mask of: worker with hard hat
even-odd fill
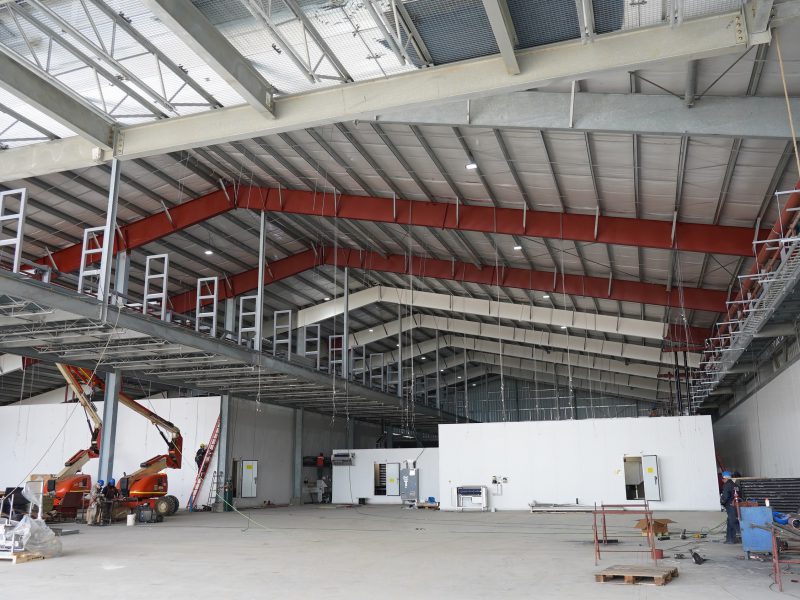
[[[720,502],[727,514],[727,524],[725,544],[735,544],[737,533],[739,526],[737,512],[735,503],[736,493],[736,487],[730,471],[722,472],[723,486],[720,498]]]
[[[101,523],[102,519],[102,508],[103,488],[105,484],[104,480],[100,479],[95,484],[90,492],[89,505],[86,516],[86,523],[93,525],[97,525]]]
[[[112,518],[113,510],[113,501],[118,497],[119,493],[115,484],[115,479],[110,478],[102,490],[102,514],[101,519],[103,523],[110,523]]]
[[[196,453],[195,460],[198,470],[200,469],[204,459],[206,452],[206,445],[203,443],[201,443],[199,448]]]

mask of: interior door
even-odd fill
[[[386,496],[400,496],[400,483],[399,479],[400,475],[400,463],[386,463]]]
[[[255,498],[257,495],[257,460],[243,460],[241,463],[241,470],[242,474],[241,481],[242,482],[240,494],[240,498]]]
[[[658,460],[657,455],[642,455],[642,467],[644,483],[645,499],[658,501],[661,500],[660,483],[659,477]]]

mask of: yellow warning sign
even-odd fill
[[[647,469],[647,473],[651,474],[654,473],[654,468],[652,467],[648,467]]]

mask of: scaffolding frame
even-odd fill
[[[212,321],[209,327],[209,335],[216,338],[217,326],[218,302],[218,296],[219,278],[215,276],[213,277],[201,278],[197,280],[196,306],[195,315],[195,331],[201,332],[202,327],[202,323],[209,319]],[[204,310],[204,306],[210,301],[211,309]]]
[[[303,341],[302,356],[307,359],[310,355],[315,362],[316,371],[321,369],[321,343],[320,324],[313,324],[304,326],[303,331]],[[313,349],[309,350],[309,344],[310,342],[314,344]],[[312,336],[309,335],[310,332],[314,332]]]
[[[292,310],[281,310],[273,312],[273,356],[280,356],[279,346],[285,346],[285,357],[287,361],[291,361],[292,329]]]
[[[151,255],[146,257],[142,314],[150,314],[149,307],[151,302],[159,305],[159,309],[155,312],[161,320],[166,320],[167,315],[169,258],[169,254],[160,254],[156,255]],[[157,272],[161,261],[161,272]]]
[[[0,248],[13,247],[12,258],[12,269],[16,274],[20,271],[22,256],[22,243],[27,210],[27,188],[20,188],[0,192]],[[8,200],[12,201],[19,197],[16,211],[8,205]],[[6,237],[5,227],[11,227],[13,231],[7,239]]]

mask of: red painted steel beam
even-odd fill
[[[265,271],[265,284],[273,283],[312,269],[319,264],[317,254],[312,250],[307,250],[286,258],[269,263]],[[239,296],[255,290],[258,284],[258,269],[254,268],[234,275],[221,278],[218,296],[219,301]],[[186,313],[196,310],[196,289],[169,297],[172,310],[178,313]]]
[[[621,245],[745,256],[753,255],[753,230],[749,228],[700,224],[676,223],[674,245],[672,241],[672,222],[666,221],[584,215],[477,206],[346,195],[336,195],[296,190],[283,190],[240,185],[238,191],[231,187],[224,191],[218,190],[118,228],[114,251],[135,249],[234,209],[243,208],[282,213],[357,220],[436,228]],[[80,267],[81,244],[76,244],[52,253],[52,258],[58,270],[69,273]],[[51,264],[49,256],[37,260],[41,264]],[[760,238],[768,237],[770,231],[765,229],[760,232]]]
[[[143,218],[118,228],[114,246],[114,254],[121,250],[131,250],[163,238],[171,234],[201,223],[216,216],[235,209],[233,190],[218,190],[168,209]],[[78,243],[52,253],[52,258],[58,270],[62,272],[71,272],[80,269],[82,245]],[[38,259],[39,264],[51,265],[50,256]],[[102,234],[97,240],[102,241]]]
[[[334,195],[300,190],[283,190],[279,193],[243,189],[238,201],[238,206],[259,210],[332,218],[337,218],[445,229],[589,242],[740,256],[753,256],[754,228],[678,222],[675,226],[673,243],[673,225],[671,221],[572,214],[457,204],[346,195]],[[759,232],[759,239],[769,235],[768,228]]]
[[[574,275],[559,276],[554,280],[553,273],[513,268],[497,268],[486,265],[480,269],[469,263],[419,257],[408,258],[404,255],[391,255],[385,258],[375,252],[345,249],[318,248],[315,252],[310,250],[270,263],[265,275],[265,283],[270,283],[293,276],[321,265],[347,266],[358,269],[405,274],[479,284],[498,285],[515,288],[623,301],[719,312],[724,309],[727,292],[692,288],[685,289],[682,296],[676,289],[669,293],[663,285],[612,279],[610,289],[608,279]],[[244,294],[257,288],[257,267],[222,280],[220,300]],[[710,335],[707,329],[691,327],[687,329],[675,326],[670,329],[669,340],[700,344]],[[195,310],[196,294],[193,290],[171,297],[172,309],[180,313]]]

